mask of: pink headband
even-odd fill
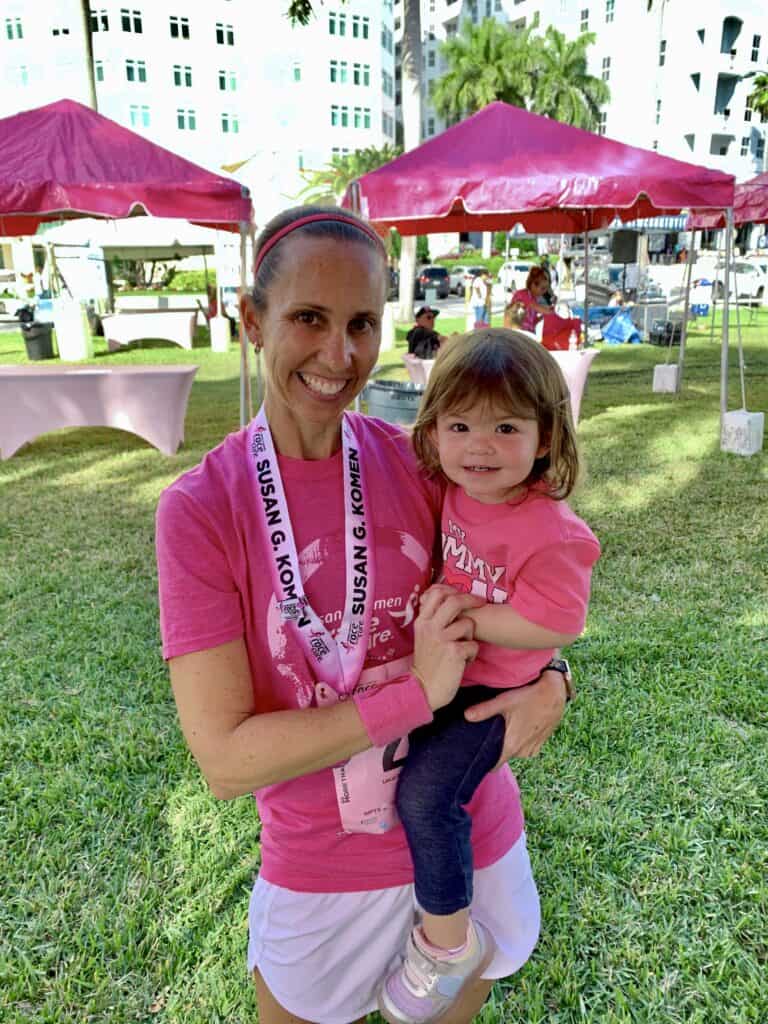
[[[266,241],[255,256],[253,272],[255,277],[263,260],[273,247],[287,235],[293,231],[307,224],[321,221],[345,223],[358,229],[380,245],[383,251],[384,246],[380,236],[366,224],[357,219],[341,213],[337,214],[329,213],[315,213],[301,217],[279,230]]]

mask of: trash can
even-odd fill
[[[22,322],[21,326],[28,360],[41,360],[54,358],[52,333],[53,325],[49,323]]]
[[[413,383],[390,380],[378,380],[367,384],[362,397],[367,401],[368,414],[393,423],[410,424],[415,421],[423,394],[423,388],[417,388]]]

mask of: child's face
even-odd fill
[[[447,478],[462,488],[467,495],[483,503],[496,504],[509,500],[519,492],[523,483],[530,475],[535,459],[547,454],[548,446],[542,443],[537,420],[506,415],[504,411],[481,403],[460,414],[445,414],[438,416],[432,439],[437,448],[442,469]]]

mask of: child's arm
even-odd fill
[[[465,616],[473,620],[475,624],[475,640],[513,649],[546,649],[566,646],[576,640],[581,633],[565,633],[551,630],[526,620],[510,606],[505,604],[487,604],[481,607],[464,612]]]

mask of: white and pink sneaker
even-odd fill
[[[430,1024],[441,1019],[456,1002],[465,986],[480,976],[492,959],[495,949],[493,939],[483,926],[470,920],[467,943],[461,953],[450,957],[436,957],[425,950],[426,941],[419,927],[414,928],[408,939],[404,961],[381,985],[378,995],[380,1012],[389,1024]]]

